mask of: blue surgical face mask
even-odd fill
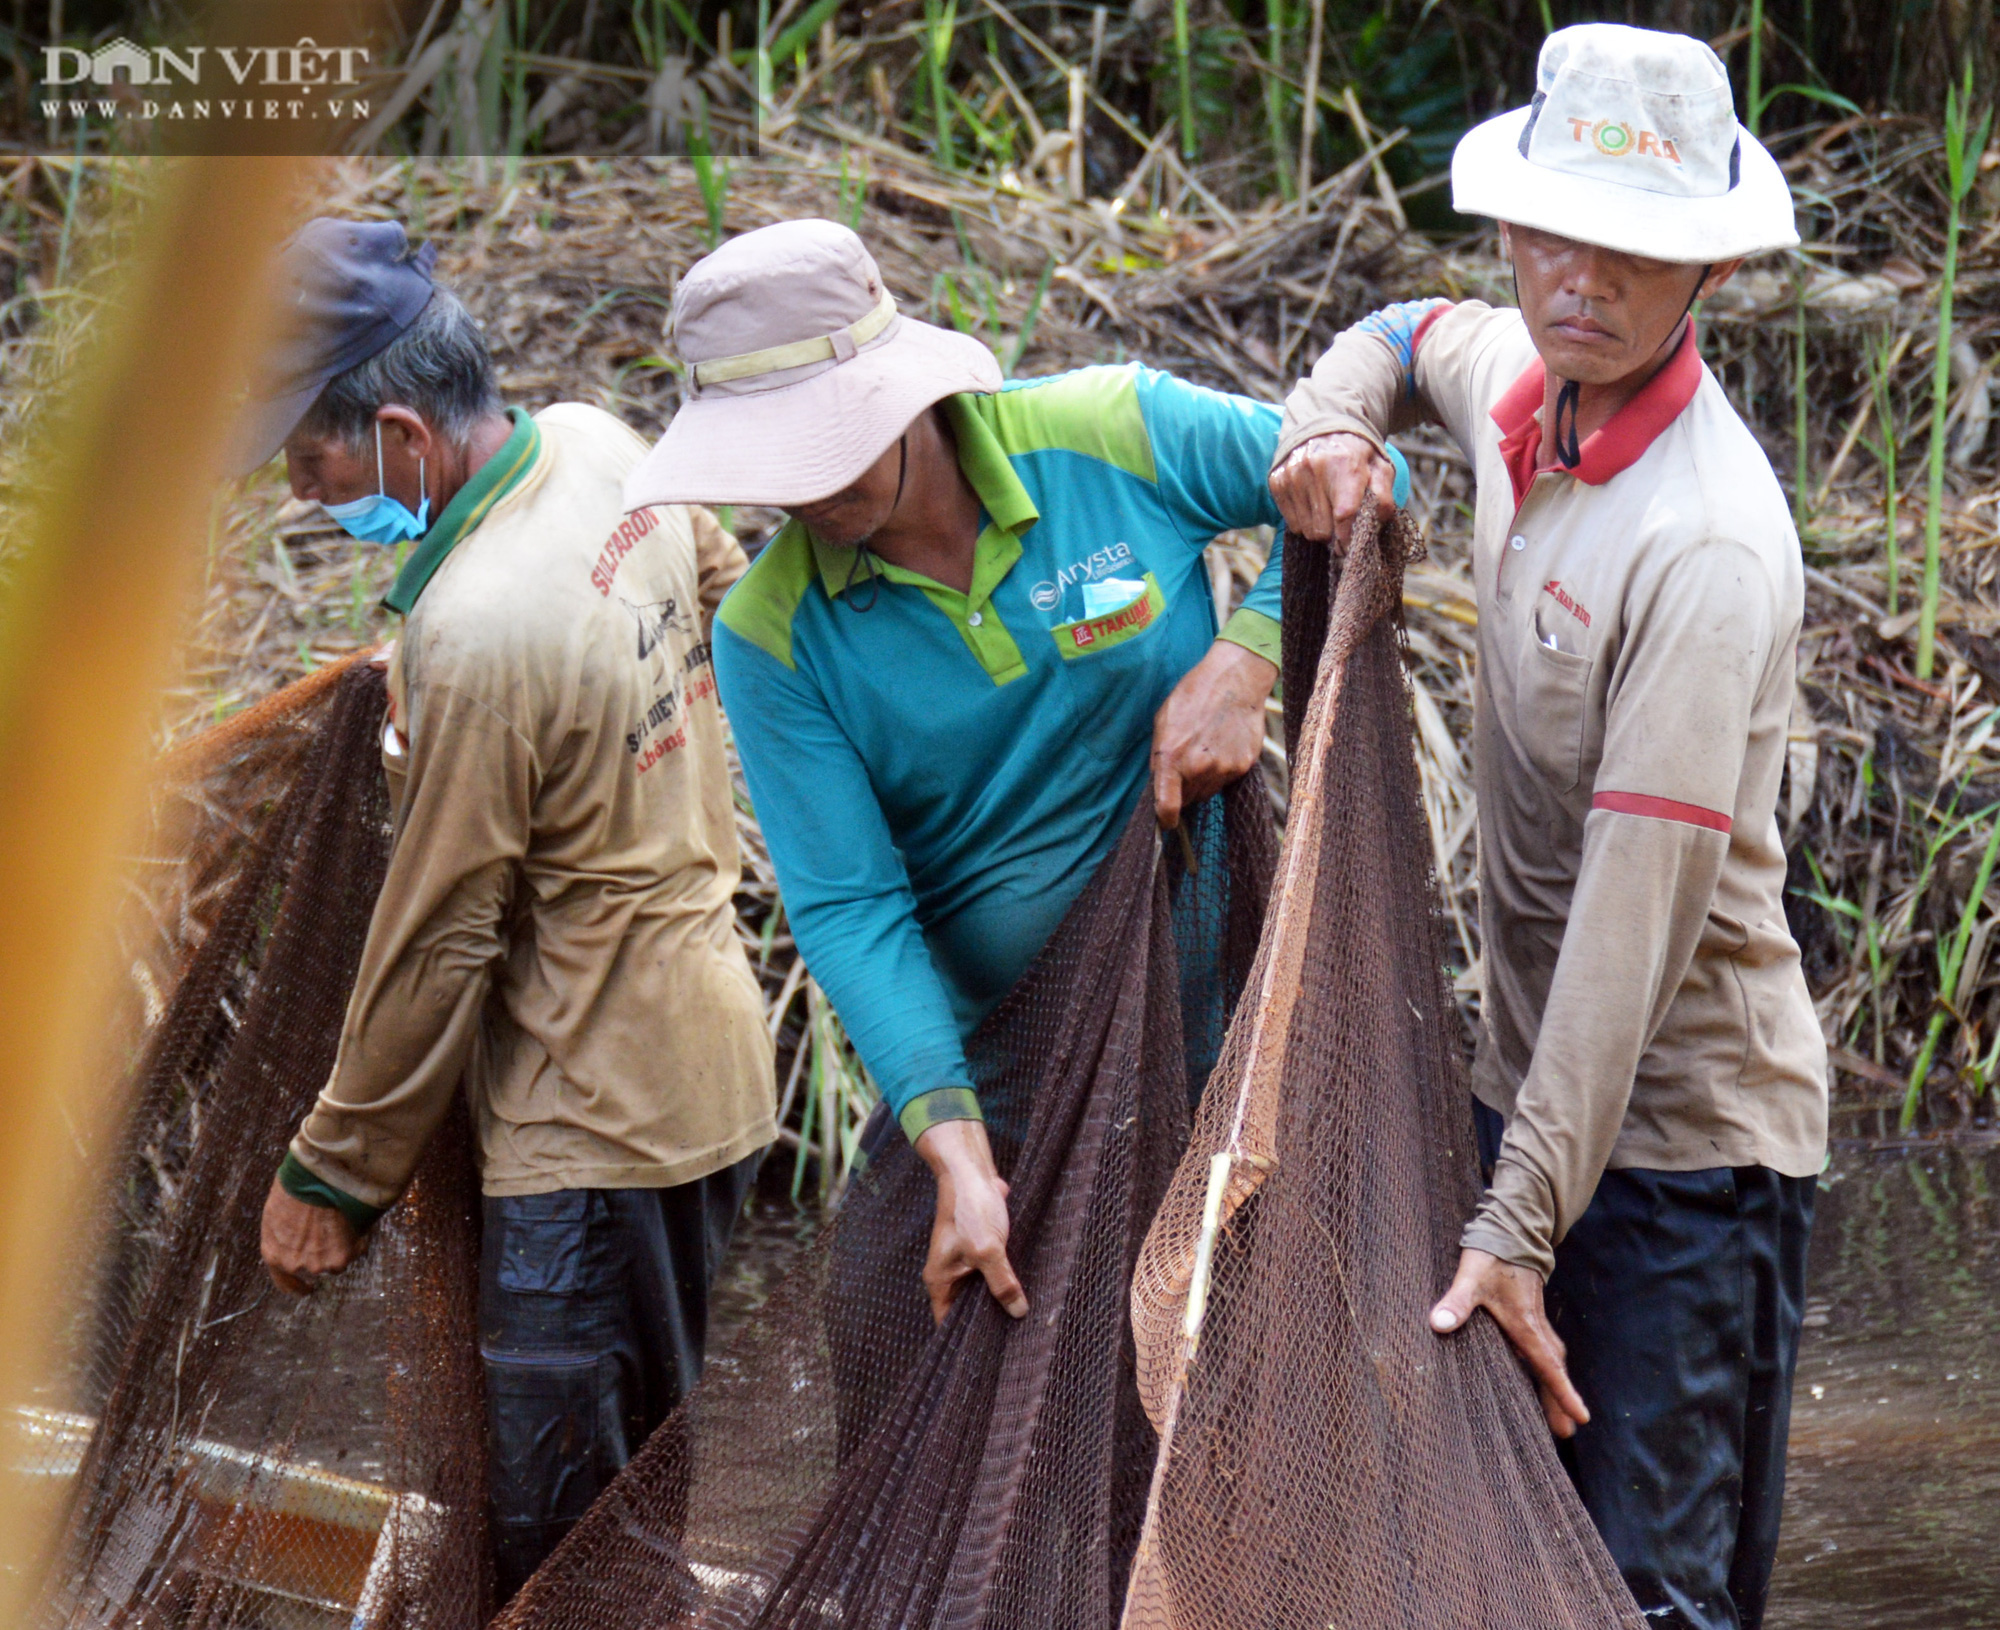
[[[427,531],[429,500],[426,492],[415,515],[399,500],[387,495],[385,490],[380,420],[375,427],[378,468],[378,493],[345,503],[322,506],[326,513],[359,541],[383,545],[420,537]],[[424,462],[420,457],[419,474],[420,492],[424,486]]]

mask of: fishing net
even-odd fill
[[[1458,1027],[1447,988],[1427,825],[1422,814],[1397,616],[1402,565],[1422,547],[1401,515],[1378,534],[1372,506],[1358,520],[1343,571],[1325,546],[1289,539],[1285,559],[1284,677],[1293,793],[1275,911],[1191,1142],[1141,1253],[1132,1302],[1142,1393],[1164,1440],[1125,1617],[1127,1627],[1502,1630],[1638,1627],[1643,1620],[1568,1482],[1521,1366],[1484,1313],[1448,1341],[1430,1333],[1426,1313],[1453,1277],[1461,1226],[1477,1201],[1471,1118]]]
[[[935,1190],[909,1145],[887,1135],[815,1253],[502,1616],[509,1630],[846,1626],[1109,1630],[1109,1626],[1534,1630],[1638,1626],[1638,1614],[1569,1486],[1520,1366],[1489,1322],[1440,1343],[1425,1318],[1455,1266],[1457,1232],[1477,1197],[1458,1023],[1446,991],[1395,609],[1414,535],[1400,518],[1379,538],[1371,514],[1340,576],[1324,547],[1287,550],[1286,666],[1294,799],[1275,913],[1259,930],[1270,852],[1262,793],[1246,782],[1206,812],[1186,855],[1158,842],[1145,808],[1026,979],[976,1037],[971,1058],[1010,1193],[1014,1259],[1033,1305],[1017,1323],[975,1286],[934,1330],[918,1283]],[[1220,1048],[1191,1144],[1185,1106]]]
[[[322,1626],[479,1626],[489,1614],[482,1417],[474,1312],[478,1219],[468,1124],[460,1112],[431,1145],[409,1197],[378,1226],[362,1265],[301,1301],[274,1290],[258,1257],[263,1199],[289,1139],[327,1076],[389,847],[389,816],[379,757],[385,699],[382,673],[357,661],[324,671],[201,738],[167,763],[125,933],[127,1002],[109,1028],[135,1050],[126,1121],[92,1246],[95,1282],[73,1334],[74,1364],[65,1394],[17,1413],[18,1454],[35,1472],[72,1483],[68,1520],[49,1570],[42,1624],[309,1630]]]
[[[1014,1322],[981,1287],[961,1294],[941,1327],[934,1326],[920,1280],[936,1195],[929,1169],[884,1116],[863,1137],[868,1156],[831,1224],[732,1352],[712,1356],[702,1383],[503,1614],[505,1627],[1020,1625],[1109,1627],[1115,1620],[1141,1524],[1156,1439],[1139,1403],[1127,1306],[1132,1261],[1188,1136],[1191,1090],[1205,1078],[1230,1004],[1253,958],[1276,845],[1268,799],[1253,780],[1194,813],[1187,846],[1163,841],[1144,807],[1023,980],[976,1034],[968,1049],[998,1166],[1010,1184],[1011,1256],[1032,1304],[1028,1318]]]
[[[1186,839],[1163,840],[1143,806],[1035,964],[967,1049],[1010,1198],[1011,1255],[1033,1305],[1012,1321],[975,1280],[936,1326],[919,1280],[935,1203],[930,1173],[884,1113],[868,1127],[844,1203],[778,1290],[497,1621],[511,1630],[713,1627],[1137,1630],[1636,1630],[1641,1620],[1569,1487],[1520,1366],[1485,1317],[1442,1342],[1426,1326],[1477,1193],[1460,1035],[1447,991],[1395,610],[1413,535],[1399,517],[1380,535],[1365,515],[1344,568],[1302,539],[1286,550],[1285,671],[1293,802],[1280,872],[1268,799],[1255,776],[1189,812]],[[362,1265],[300,1304],[265,1288],[256,1223],[272,1171],[329,1067],[389,841],[378,760],[381,678],[360,666],[218,734],[180,763],[155,850],[173,860],[152,904],[132,983],[151,1004],[79,1364],[76,1400],[28,1414],[46,1454],[76,1451],[74,1500],[44,1609],[46,1624],[443,1629],[484,1623],[490,1604],[475,1317],[476,1189],[463,1117],[446,1127]]]

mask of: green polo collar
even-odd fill
[[[1019,535],[1041,517],[993,432],[969,395],[954,395],[943,401],[953,431],[960,465],[990,521],[976,543],[973,583],[965,602],[973,609],[980,608],[1021,555]],[[814,538],[811,543],[824,590],[831,600],[850,587],[859,588],[868,582],[868,568],[858,568],[855,550],[830,548]],[[929,577],[874,559],[870,563],[883,579],[926,589],[940,587]]]
[[[397,612],[407,616],[431,579],[451,551],[482,522],[493,507],[531,468],[542,444],[539,431],[531,417],[519,407],[507,410],[514,427],[508,439],[473,475],[449,503],[406,562],[383,602]]]
[[[863,563],[857,550],[826,546],[792,520],[781,538],[796,528],[810,546],[815,567],[830,602],[850,589],[862,589],[874,578],[915,588],[949,619],[993,683],[1001,686],[1028,673],[1017,642],[990,605],[991,595],[1023,554],[1019,534],[1040,517],[1002,448],[968,396],[957,396],[945,400],[957,443],[959,463],[988,517],[975,543],[974,570],[969,592],[962,594],[926,576],[871,556]]]

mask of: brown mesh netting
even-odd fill
[[[976,1283],[935,1328],[918,1278],[934,1208],[932,1178],[894,1126],[878,1116],[843,1207],[761,1311],[504,1614],[508,1630],[804,1626],[1186,1630],[1633,1630],[1642,1622],[1564,1478],[1524,1374],[1488,1320],[1442,1342],[1425,1325],[1476,1192],[1458,1026],[1446,988],[1395,612],[1407,523],[1378,540],[1365,517],[1342,574],[1325,549],[1295,540],[1287,551],[1285,655],[1293,798],[1274,911],[1265,923],[1275,837],[1257,778],[1191,812],[1189,843],[1161,841],[1144,807],[1032,969],[968,1049],[1011,1200],[1013,1258],[1033,1305],[1016,1323]],[[453,1123],[360,1267],[300,1305],[264,1288],[256,1220],[282,1148],[326,1074],[386,851],[378,676],[361,669],[273,709],[184,762],[167,844],[184,857],[134,979],[173,994],[141,1060],[79,1398],[40,1417],[46,1443],[88,1443],[47,1617],[71,1625],[442,1627],[483,1623],[489,1598],[474,1301],[477,1214],[464,1123]],[[1210,1081],[1190,1142],[1190,1088]]]
[[[49,1576],[44,1623],[158,1627],[479,1626],[488,1610],[482,1416],[474,1314],[478,1212],[464,1117],[433,1142],[409,1200],[381,1224],[363,1265],[299,1303],[272,1289],[258,1256],[263,1199],[288,1140],[327,1075],[389,846],[388,812],[378,756],[384,704],[383,675],[359,662],[304,682],[169,759],[128,949],[142,1043],[100,1233],[98,1283],[76,1333],[77,1368],[67,1396],[23,1413],[31,1464],[75,1482],[69,1519]]]
[[[1183,1042],[1224,1011],[1189,973],[1206,965],[1188,933],[1196,897],[1212,921],[1231,924],[1218,994],[1233,1008],[1268,851],[1256,843],[1262,795],[1246,784],[1229,797],[1230,863],[1183,871],[1143,811],[1034,969],[977,1038],[974,1068],[1012,1186],[1015,1255],[1034,1308],[1018,1325],[976,1289],[932,1332],[917,1279],[932,1211],[931,1179],[901,1139],[889,1139],[816,1253],[503,1616],[509,1630],[610,1630],[617,1626],[1084,1627],[1315,1629],[1636,1627],[1637,1613],[1569,1487],[1520,1367],[1490,1323],[1439,1343],[1424,1316],[1451,1276],[1459,1228],[1475,1197],[1470,1115],[1455,1015],[1445,988],[1394,606],[1411,535],[1402,520],[1378,543],[1370,517],[1334,599],[1329,552],[1299,544],[1287,560],[1287,694],[1312,712],[1292,725],[1294,794],[1278,900],[1187,1150]],[[1185,1315],[1194,1278],[1208,1317],[1192,1368]],[[1219,1153],[1210,1249],[1201,1228]],[[1129,1303],[1139,1243],[1165,1190]],[[1147,1414],[1174,1434],[1163,1460]]]
[[[1470,1105],[1444,963],[1395,610],[1403,565],[1420,545],[1400,514],[1378,540],[1372,508],[1357,521],[1346,570],[1335,574],[1327,547],[1291,539],[1285,558],[1285,687],[1293,792],[1275,910],[1191,1142],[1143,1249],[1132,1302],[1147,1410],[1166,1436],[1124,1621],[1130,1627],[1472,1630],[1639,1627],[1640,1615],[1572,1490],[1521,1367],[1484,1314],[1449,1341],[1430,1333],[1426,1313],[1453,1277],[1461,1226],[1477,1199]]]
[[[981,1288],[961,1295],[941,1329],[933,1326],[919,1277],[934,1209],[933,1179],[902,1135],[882,1124],[835,1220],[733,1352],[713,1357],[702,1384],[502,1615],[506,1627],[1019,1625],[1107,1627],[1114,1621],[1141,1521],[1156,1440],[1138,1402],[1126,1305],[1132,1261],[1188,1134],[1191,1068],[1199,1080],[1254,950],[1275,844],[1267,798],[1253,781],[1200,811],[1185,858],[1143,808],[1023,981],[981,1029],[969,1050],[998,1163],[1011,1184],[1012,1256],[1033,1307],[1016,1323]]]

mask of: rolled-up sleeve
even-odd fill
[[[1461,1242],[1547,1275],[1558,1243],[1589,1204],[1623,1123],[1637,1070],[1710,925],[1714,896],[1728,850],[1754,704],[1773,650],[1772,598],[1755,554],[1720,539],[1635,587],[1607,698],[1604,747],[1584,828],[1582,860],[1546,1005],[1489,1190]]]

